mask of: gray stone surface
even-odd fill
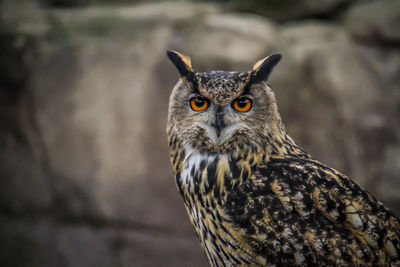
[[[82,221],[76,221],[68,223],[46,219],[32,219],[24,221],[20,219],[12,220],[1,217],[0,224],[1,228],[0,251],[0,266],[61,266],[85,267],[89,266],[98,267],[118,266],[122,267],[137,266],[205,266],[205,256],[199,253],[200,245],[193,241],[191,237],[177,233],[154,231],[146,231],[142,232],[136,229],[116,224],[112,225],[97,225]]]
[[[361,1],[349,9],[344,16],[344,23],[347,29],[356,37],[371,42],[378,41],[388,43],[400,43],[400,1],[394,0],[383,0],[381,1]]]
[[[345,31],[339,28],[328,25],[309,22],[302,25],[289,26],[282,28],[282,51],[286,56],[279,72],[282,76],[275,75],[270,82],[276,81],[278,99],[282,101],[281,109],[289,131],[295,136],[297,141],[305,146],[310,153],[322,161],[327,162],[360,182],[366,181],[374,164],[381,165],[383,158],[373,154],[363,159],[366,150],[378,151],[385,139],[390,137],[375,135],[389,125],[385,111],[384,100],[380,98],[381,92],[379,83],[372,77],[369,70],[360,59],[362,55]],[[367,133],[383,141],[376,146],[365,143],[361,136]],[[294,66],[300,75],[297,79],[292,79],[289,85],[284,77]],[[363,161],[371,163],[364,166]],[[371,121],[375,119],[376,125]],[[290,114],[296,114],[295,118]]]
[[[165,127],[169,93],[179,76],[165,55],[165,49],[176,49],[192,56],[193,66],[200,71],[220,69],[247,71],[259,59],[271,52],[281,51],[283,59],[271,76],[270,84],[276,93],[279,107],[288,131],[296,141],[317,159],[342,171],[372,192],[399,214],[400,210],[399,176],[400,112],[400,50],[398,46],[365,43],[339,21],[304,20],[282,24],[258,15],[234,13],[214,4],[204,3],[169,2],[121,6],[92,6],[70,9],[45,9],[33,1],[4,1],[0,9],[1,74],[0,87],[0,208],[0,266],[206,266],[206,261],[194,234],[175,186],[168,155]]]
[[[250,11],[256,13],[261,14],[279,21],[285,21],[314,16],[325,16],[336,12],[349,4],[353,0],[271,0],[267,1],[259,0],[234,0],[233,3],[234,8],[241,11]]]

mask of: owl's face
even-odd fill
[[[240,150],[246,147],[261,147],[268,139],[268,133],[272,133],[277,126],[276,117],[277,109],[273,92],[267,85],[264,78],[256,75],[261,73],[259,67],[249,72],[226,72],[222,71],[204,72],[194,72],[188,58],[176,52],[169,52],[168,55],[177,67],[182,76],[173,90],[170,100],[168,122],[168,127],[183,145],[206,153],[223,153]],[[281,57],[274,59],[274,66]],[[268,76],[273,66],[269,66]],[[263,62],[257,64],[262,65]],[[263,60],[268,60],[270,57]]]

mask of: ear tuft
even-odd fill
[[[258,61],[254,64],[252,74],[253,74],[254,82],[256,82],[267,81],[269,76],[273,69],[281,59],[282,58],[281,54],[277,53],[278,54],[272,54],[265,58]]]
[[[187,56],[180,53],[176,51],[171,50],[167,50],[167,52],[166,52],[168,57],[178,70],[181,76],[186,77],[187,77],[189,73],[193,73],[194,71],[191,64],[191,60],[190,57]]]

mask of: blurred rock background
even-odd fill
[[[270,84],[275,90],[280,110],[288,131],[298,143],[317,159],[347,174],[400,214],[400,0],[279,0],[183,1],[41,0],[2,0],[0,4],[0,260],[0,266],[206,266],[206,261],[198,244],[175,186],[169,162],[165,128],[169,93],[179,76],[165,55],[165,49],[176,49],[190,55],[195,68],[200,71],[218,69],[248,71],[256,61],[272,52],[280,51],[284,58],[271,77]]]

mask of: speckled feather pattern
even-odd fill
[[[343,174],[314,160],[287,135],[279,117],[268,120],[276,123],[275,127],[271,127],[258,138],[246,141],[246,135],[233,136],[232,140],[217,150],[205,144],[206,134],[199,129],[194,138],[200,142],[189,143],[176,129],[176,123],[169,122],[167,129],[171,159],[179,192],[182,196],[191,221],[211,266],[400,266],[400,221],[393,213],[366,191]],[[197,74],[197,91],[220,104],[225,104],[242,93],[248,85],[249,73],[210,72]]]
[[[250,79],[250,73],[219,71],[212,71],[210,72],[196,73],[195,76],[197,83],[197,88],[200,92],[203,95],[210,99],[214,99],[217,104],[223,104],[227,103],[230,99],[234,98],[241,94]]]

